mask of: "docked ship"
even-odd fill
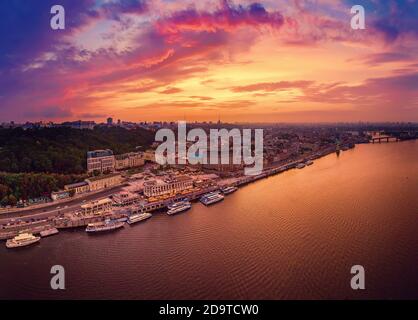
[[[40,232],[40,236],[42,237],[46,237],[54,235],[59,233],[59,231],[55,228],[49,228],[51,229],[44,230]]]
[[[128,218],[127,223],[131,225],[132,224],[139,223],[137,222],[143,221],[152,217],[152,214],[150,213],[143,213],[141,214],[134,214],[132,215]]]
[[[14,248],[27,246],[35,243],[39,242],[41,238],[37,237],[30,233],[22,233],[12,239],[7,240],[6,245],[7,248]]]
[[[218,192],[213,192],[205,195],[200,198],[200,202],[205,205],[207,206],[221,201],[224,200],[224,196]]]
[[[191,207],[192,206],[190,202],[188,201],[179,201],[181,202],[177,202],[168,206],[168,210],[169,209],[167,213],[168,215],[172,215],[189,210]]]
[[[314,164],[315,163],[311,160],[309,160],[305,162],[305,165],[310,166]]]
[[[295,167],[298,169],[302,169],[306,167],[306,164],[304,163],[300,163]]]
[[[127,222],[128,221],[128,217],[126,216],[124,217],[118,218],[114,221],[121,222]]]
[[[112,220],[105,220],[104,222],[92,223],[87,225],[86,232],[90,233],[103,232],[116,230],[121,228],[124,227],[124,222]]]
[[[227,187],[223,189],[222,188],[222,192],[225,196],[226,195],[230,194],[238,190],[238,188],[233,186],[229,186],[231,187]]]

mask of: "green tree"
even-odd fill
[[[9,188],[6,185],[0,184],[0,199],[2,199],[6,196],[7,196],[9,192]]]
[[[86,172],[86,153],[91,150],[100,149],[112,149],[115,154],[128,152],[136,150],[137,145],[144,146],[141,150],[146,148],[152,144],[154,140],[154,133],[143,129],[127,130],[123,128],[113,128],[99,127],[92,130],[80,130],[61,127],[59,128],[47,128],[23,130],[21,128],[11,129],[0,128],[0,171],[7,172],[47,172],[65,174],[80,174]]]
[[[2,207],[3,206],[4,207],[8,205],[9,201],[8,196],[4,196],[6,197],[3,197],[0,203]]]
[[[8,200],[8,204],[12,206],[16,206],[17,202],[17,201],[16,197],[12,194],[10,196],[9,194]]]

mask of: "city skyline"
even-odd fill
[[[59,122],[79,119],[100,121],[109,116],[127,121],[212,121],[237,122],[377,122],[418,122],[418,74],[417,7],[415,1],[362,1],[366,14],[366,30],[353,30],[350,26],[352,1],[238,1],[214,0],[195,4],[191,1],[145,0],[121,1],[90,0],[60,1],[66,11],[66,30],[50,29],[50,8],[55,2],[48,0],[40,4],[0,3],[1,11],[13,18],[2,21],[0,31],[4,44],[0,50],[0,120],[20,122],[42,120]]]

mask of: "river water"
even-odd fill
[[[36,246],[7,251],[3,242],[0,248],[0,298],[94,299],[323,299],[418,298],[418,140],[398,143],[361,145],[338,156],[333,154],[317,160],[314,165],[301,170],[293,170],[253,183],[226,197],[224,201],[208,208],[195,202],[191,211],[174,216],[159,213],[145,223],[126,227],[120,231],[104,235],[88,235],[82,230],[65,231],[56,236],[44,239]],[[54,291],[50,289],[50,270],[53,265],[61,265],[65,268],[66,290]],[[366,290],[355,291],[350,288],[350,270],[352,265],[361,265],[365,268]]]

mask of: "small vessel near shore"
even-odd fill
[[[298,169],[302,169],[306,167],[306,164],[304,163],[300,163],[295,167]]]
[[[125,226],[125,222],[118,221],[112,220],[105,220],[104,222],[92,223],[87,226],[86,231],[86,232],[91,233],[102,232],[113,231],[121,228]]]
[[[307,166],[310,166],[314,164],[315,163],[311,160],[309,160],[305,162],[306,167]]]
[[[224,200],[224,195],[218,192],[211,192],[201,197],[200,200],[201,203],[207,206],[221,201]]]
[[[179,201],[181,202],[177,202],[168,206],[168,210],[169,209],[167,213],[168,215],[172,215],[189,210],[191,207],[192,206],[190,202],[188,201]]]
[[[129,217],[127,221],[128,224],[130,225],[143,221],[152,217],[152,214],[150,213],[144,213],[140,214],[134,214]]]
[[[41,238],[37,237],[30,233],[22,233],[12,239],[7,240],[6,245],[7,248],[14,248],[27,246],[35,243],[39,242]]]
[[[234,186],[230,186],[230,187],[223,188],[222,191],[223,194],[226,195],[233,193],[238,190],[238,188]]]
[[[58,229],[54,228],[49,228],[51,229],[44,230],[40,232],[40,236],[42,237],[46,237],[54,235],[59,233]]]

